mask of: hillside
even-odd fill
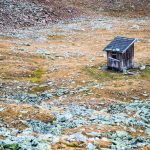
[[[79,10],[73,7],[66,6],[66,4],[59,1],[53,1],[53,0],[46,2],[46,1],[26,0],[25,1],[19,0],[4,0],[0,1],[0,10],[1,14],[0,18],[0,26],[1,30],[3,28],[13,27],[15,28],[31,26],[44,25],[51,23],[57,22],[60,20],[77,17],[80,13],[81,14]]]
[[[150,150],[150,47],[150,20],[148,17],[148,1],[122,0],[118,1],[108,0],[47,0],[0,0],[0,94],[0,150]],[[106,63],[111,60],[117,61],[118,66],[126,65],[131,60],[127,50],[126,60],[123,55],[119,58],[113,55],[107,58],[107,54],[102,50],[117,36],[132,38],[136,39],[134,46],[134,67],[127,70],[123,69],[123,72],[116,71],[116,68],[109,70]],[[131,48],[129,41],[119,42],[120,40],[110,48],[119,51],[120,47]]]
[[[144,16],[150,16],[150,2],[147,0],[90,0],[92,1],[86,0],[81,0],[83,1],[75,0],[68,0],[68,2],[70,2],[74,6],[82,8],[86,10],[91,10],[98,13],[105,12],[109,12],[107,13],[111,15],[126,16],[137,16],[135,17]]]
[[[140,16],[150,16],[150,2],[147,0],[101,0],[101,7],[105,10],[103,11],[107,11],[109,14],[117,16],[125,16],[136,17],[136,18]]]
[[[116,16],[128,16],[132,17],[147,16],[149,15],[150,5],[148,1],[146,0],[132,0],[134,1],[126,0],[113,1],[107,0],[91,0],[93,1],[85,0],[80,1],[78,0],[60,0],[62,1],[56,0],[23,0],[1,0],[0,3],[0,10],[1,14],[0,18],[0,30],[11,28],[16,28],[33,26],[42,25],[46,25],[50,23],[53,23],[66,19],[76,18],[80,16],[88,16],[93,14],[94,13],[98,14],[107,13],[107,15]]]

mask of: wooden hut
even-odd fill
[[[117,36],[119,37],[114,38],[114,40],[108,45],[107,46],[107,47],[103,50],[107,52],[107,67],[111,69],[115,69],[121,71],[131,68],[134,66],[134,44],[136,41],[136,39],[123,37]]]

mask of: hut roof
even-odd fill
[[[117,36],[118,37],[114,38],[114,40],[109,44],[107,46],[104,50],[105,51],[111,51],[120,53],[124,53],[130,46],[136,42],[136,39],[132,38],[129,38]]]

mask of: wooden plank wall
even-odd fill
[[[118,65],[114,67],[118,68],[118,70],[122,71],[124,67],[125,68],[128,69],[133,67],[134,65],[134,43],[126,52],[122,54],[123,53],[116,53],[117,55],[116,59],[120,60],[120,61],[119,65]],[[112,57],[112,53],[114,52],[107,52],[107,66],[109,67],[113,67],[111,63],[113,62],[109,61],[109,57]]]
[[[132,68],[134,64],[134,45],[132,45],[123,55],[123,67],[126,67],[128,70],[128,68]]]

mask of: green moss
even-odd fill
[[[120,80],[128,78],[129,79],[137,79],[150,80],[150,67],[145,67],[147,68],[141,71],[138,70],[140,69],[131,69],[127,71],[132,72],[136,74],[132,76],[130,75],[124,75],[123,73],[111,70],[101,70],[98,68],[104,66],[103,64],[99,64],[94,66],[90,67],[87,67],[83,69],[84,71],[88,73],[88,75],[98,80],[104,81],[107,80]]]
[[[147,67],[145,70],[141,71],[140,76],[141,79],[150,80],[150,67]]]
[[[0,148],[10,150],[20,150],[20,148],[19,144],[5,144],[1,146],[0,147]]]
[[[83,144],[79,144],[78,142],[71,142],[73,143],[69,143],[65,144],[69,147],[71,147],[82,148],[83,146]]]
[[[31,82],[36,83],[40,83],[41,81],[42,75],[44,74],[44,70],[41,68],[39,69],[34,72],[34,76],[31,78]]]
[[[85,71],[92,77],[99,80],[104,80],[102,79],[107,80],[105,79],[110,80],[114,80],[123,79],[124,77],[124,75],[123,74],[119,72],[115,72],[110,70],[101,70],[97,69],[101,66],[100,65],[97,65],[92,67],[87,67],[83,70]]]
[[[139,71],[139,69],[130,69],[129,71],[137,73],[137,75],[133,77],[137,79],[150,80],[150,67],[147,67],[143,70]]]
[[[38,86],[34,88],[31,90],[31,93],[35,93],[42,92],[46,91],[48,88],[49,87],[40,87]]]

